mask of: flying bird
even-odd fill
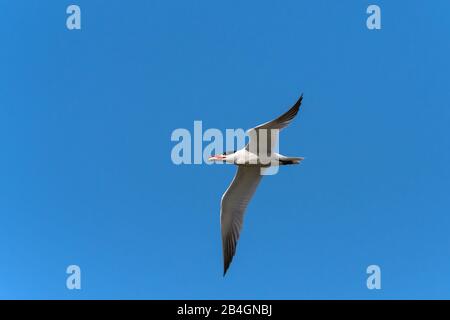
[[[278,132],[289,125],[297,114],[303,98],[303,93],[295,104],[285,113],[273,120],[257,126],[247,131],[250,140],[244,148],[237,151],[228,152],[210,157],[208,160],[216,162],[224,162],[237,165],[237,171],[230,185],[223,195],[221,201],[221,214],[220,212],[224,268],[223,275],[225,276],[235,254],[238,239],[243,223],[244,214],[248,204],[254,193],[262,177],[261,172],[271,166],[291,165],[300,163],[304,157],[288,157],[272,151],[275,147],[274,136],[278,137]],[[260,140],[266,143],[258,142]]]

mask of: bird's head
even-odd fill
[[[228,151],[221,154],[214,155],[208,158],[208,161],[224,161],[229,160],[231,155],[232,155],[237,151]]]
[[[226,159],[226,155],[218,154],[220,155],[214,155],[208,158],[208,161],[224,161]]]

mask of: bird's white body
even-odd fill
[[[243,148],[228,156],[222,160],[227,163],[242,166],[252,166],[263,167],[281,165],[283,164],[283,161],[290,160],[294,159],[300,161],[304,159],[301,157],[289,157],[282,155],[278,153],[272,153],[268,155],[263,159],[256,153],[249,151],[245,148]],[[215,159],[210,158],[211,161]],[[220,158],[216,160],[221,160]]]
[[[224,276],[235,253],[240,231],[242,227],[244,214],[248,204],[254,193],[262,177],[261,173],[261,169],[265,167],[296,164],[300,163],[303,159],[302,157],[287,157],[275,152],[272,149],[277,141],[272,141],[274,136],[278,137],[279,130],[283,129],[291,122],[298,112],[303,96],[301,96],[291,109],[276,119],[263,124],[249,130],[251,139],[245,148],[237,151],[213,156],[208,160],[224,162],[237,165],[238,169],[233,181],[223,195],[221,202],[221,221],[222,239],[224,263]],[[261,139],[263,143],[257,141]],[[267,131],[271,132],[267,135]]]

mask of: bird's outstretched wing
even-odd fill
[[[246,149],[255,153],[256,151],[258,154],[263,153],[268,155],[272,152],[272,148],[276,146],[272,145],[271,134],[277,135],[278,131],[286,127],[290,124],[297,114],[301,105],[303,98],[303,93],[294,105],[286,112],[277,118],[271,121],[264,123],[253,128],[247,131],[247,133],[250,137],[250,142],[246,145]],[[261,129],[265,129],[265,134],[261,134]],[[265,144],[259,139],[267,139]]]
[[[223,251],[224,267],[224,275],[225,275],[236,251],[237,243],[242,226],[244,214],[248,204],[256,189],[261,179],[260,168],[258,167],[251,167],[239,166],[236,174],[232,182],[222,197],[221,204],[221,224]]]

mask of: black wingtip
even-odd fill
[[[299,107],[300,107],[301,104],[303,99],[303,94],[302,92],[299,98],[295,104],[294,106]]]
[[[284,116],[289,115],[289,116],[291,119],[295,117],[297,114],[299,110],[302,103],[303,98],[303,94],[302,92],[299,98],[293,106],[292,106],[290,110],[283,115],[278,118],[280,118]]]
[[[229,266],[229,263],[228,265],[224,265],[223,277],[225,277],[226,274],[228,270]]]
[[[299,110],[302,103],[303,97],[303,93],[301,93],[301,94],[297,101],[296,102],[287,113],[291,112],[293,117],[296,116],[296,115]]]

